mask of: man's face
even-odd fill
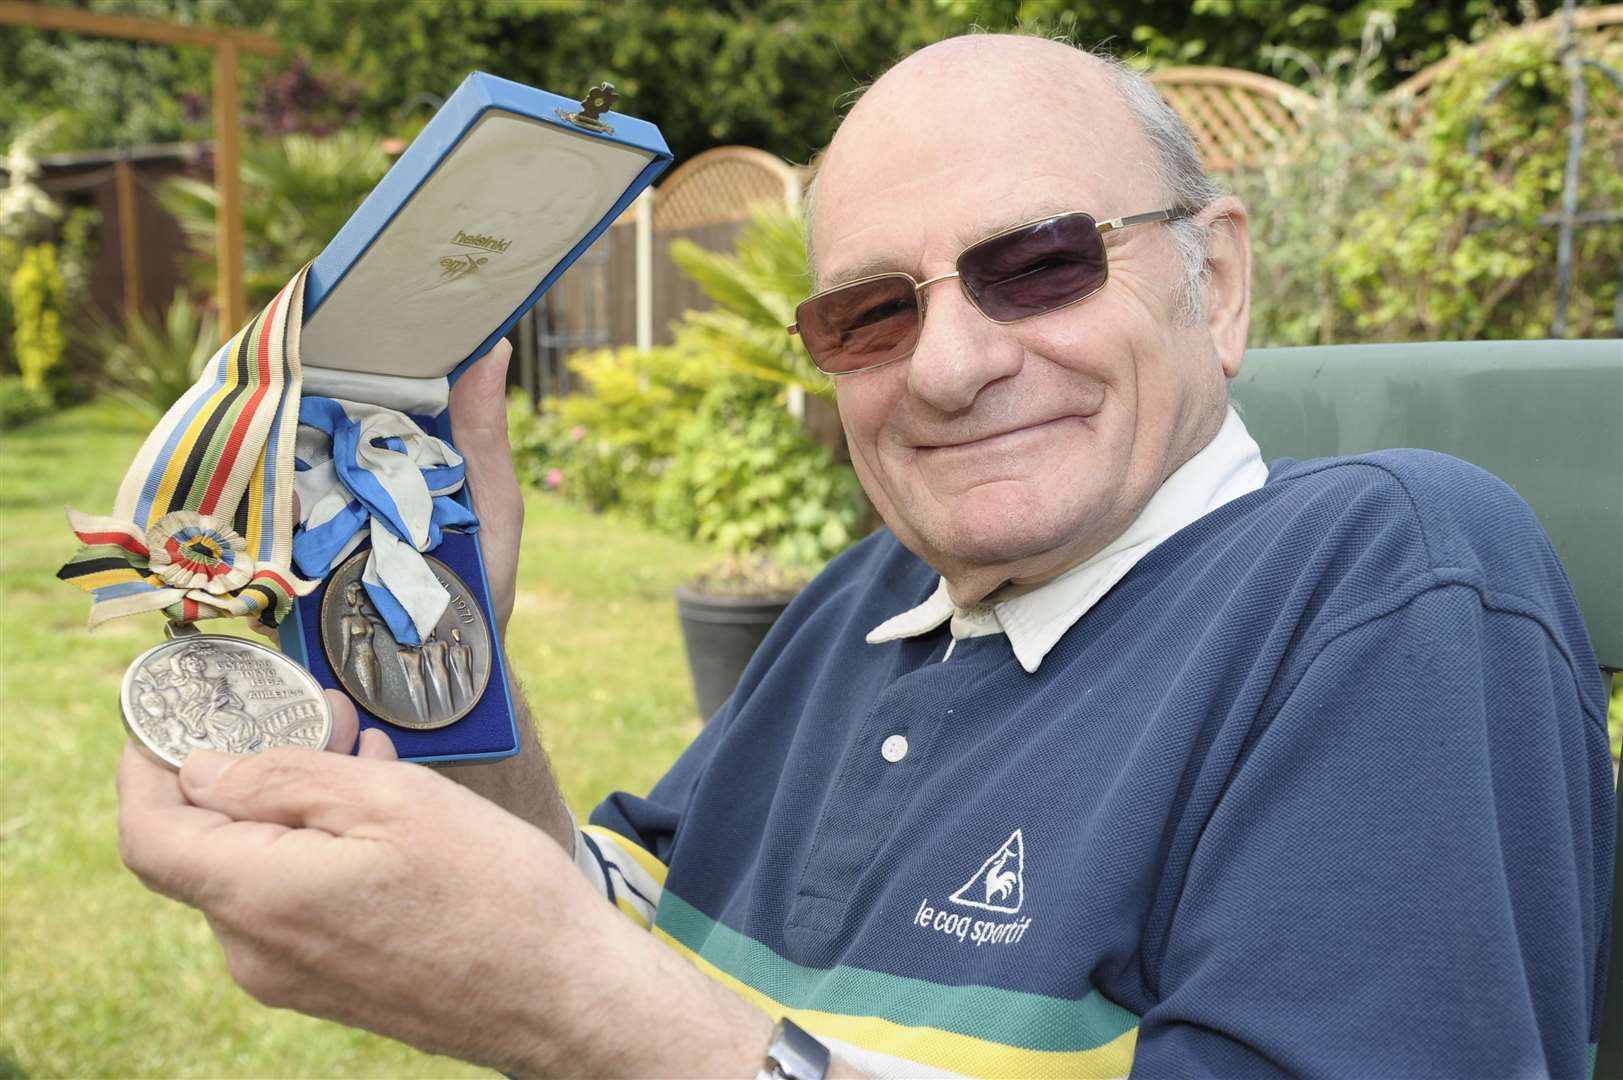
[[[1078,305],[1004,326],[980,316],[952,279],[927,289],[922,334],[911,359],[836,379],[837,397],[856,469],[871,499],[901,539],[949,578],[955,601],[968,602],[1005,581],[1041,581],[1089,556],[1125,529],[1168,474],[1215,434],[1225,401],[1223,371],[1205,327],[1178,315],[1178,264],[1165,224],[1107,233],[1110,279],[1101,291]],[[969,88],[958,63],[937,79],[926,62],[915,76],[904,64],[869,92],[843,127],[818,181],[813,240],[820,288],[885,269],[905,271],[920,281],[951,272],[962,248],[1002,228],[1065,211],[1085,210],[1100,220],[1164,208],[1167,197],[1142,165],[1149,148],[1103,77],[1080,88],[1081,103],[1058,94],[1046,110],[1036,86],[1001,85],[995,73]]]

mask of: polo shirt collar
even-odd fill
[[[1034,588],[1007,594],[994,594],[994,599],[962,609],[952,603],[944,577],[926,601],[883,622],[867,634],[866,642],[876,644],[922,635],[950,621],[953,641],[1004,632],[1023,669],[1031,674],[1068,629],[1088,611],[1146,554],[1181,529],[1230,501],[1262,487],[1268,474],[1260,450],[1232,406],[1213,440],[1170,475],[1123,534],[1081,564]]]

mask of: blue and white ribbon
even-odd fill
[[[301,506],[301,523],[293,538],[293,562],[306,577],[323,578],[368,537],[372,546],[361,581],[374,605],[400,644],[420,645],[434,629],[449,602],[449,594],[420,555],[439,546],[444,529],[475,531],[478,519],[452,495],[464,486],[464,460],[450,445],[426,433],[405,414],[377,405],[319,397],[306,397],[301,401],[295,451],[295,486]]]

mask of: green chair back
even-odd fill
[[[1623,670],[1623,340],[1328,345],[1249,351],[1230,392],[1265,458],[1330,456],[1401,447],[1436,450],[1467,460],[1507,482],[1535,511],[1566,568],[1602,668]]]

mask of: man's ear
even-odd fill
[[[1249,236],[1249,215],[1243,203],[1230,196],[1213,201],[1198,217],[1207,230],[1208,246],[1206,269],[1205,319],[1216,352],[1226,377],[1233,378],[1240,370],[1248,334],[1251,291],[1251,250]]]

